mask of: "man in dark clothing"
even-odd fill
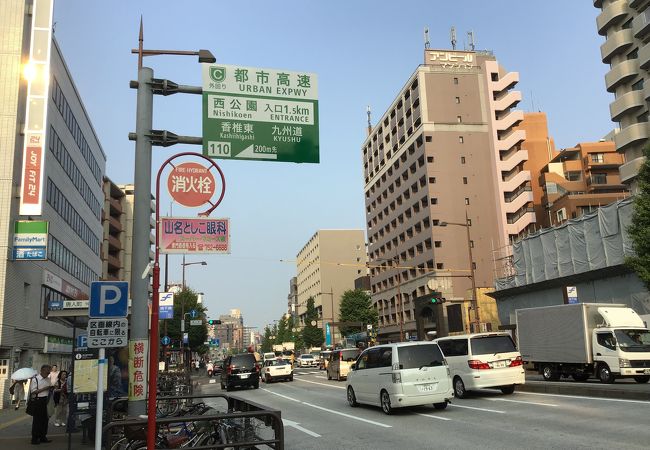
[[[40,373],[31,379],[30,386],[30,401],[35,401],[32,428],[32,438],[31,443],[34,445],[52,442],[47,437],[49,417],[47,411],[47,405],[50,391],[52,387],[49,377],[51,366],[46,364],[40,367]]]

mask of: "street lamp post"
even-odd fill
[[[472,243],[470,233],[470,228],[468,214],[466,209],[465,214],[465,223],[445,222],[440,222],[438,226],[444,227],[449,225],[462,226],[466,228],[467,242],[469,259],[470,275],[472,290],[472,308],[474,311],[474,321],[473,321],[475,329],[478,333],[480,322],[478,300],[477,295],[472,248]]]
[[[185,254],[183,254],[182,271],[182,287],[184,291],[186,287],[185,280],[185,267],[191,265],[203,265],[203,266],[207,265],[207,261],[189,262],[185,262]]]

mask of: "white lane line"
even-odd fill
[[[263,388],[259,390],[261,390],[272,394],[286,399],[291,401],[300,403],[300,401],[291,397],[283,395],[273,391],[266,389]]]
[[[487,400],[492,401],[497,401],[506,402],[517,403],[535,405],[556,407],[559,405],[553,404],[535,402],[523,401],[507,399],[497,398],[487,398]]]
[[[316,376],[313,378],[326,379],[326,377],[324,376]]]
[[[333,388],[344,389],[345,389],[345,386],[337,386],[329,384],[312,381],[310,381],[302,379],[296,379],[296,381],[304,382],[309,383],[325,386]]]
[[[313,437],[320,437],[322,436],[318,434],[299,425],[299,423],[288,420],[283,418],[282,420],[284,425],[287,426],[294,428],[297,430],[301,431]]]
[[[456,408],[460,408],[469,409],[487,412],[491,412],[496,413],[505,414],[505,411],[489,409],[484,408],[474,407],[463,405],[459,405],[455,403],[451,404],[451,403],[448,405]]]
[[[601,401],[605,401],[627,403],[634,403],[639,404],[650,405],[650,401],[639,400],[619,399],[611,398],[593,397],[570,395],[557,394],[539,393],[519,391],[518,390],[517,395],[531,395],[546,396],[564,398],[569,398],[586,400]]]
[[[347,414],[337,411],[326,408],[316,405],[311,404],[306,402],[301,402],[302,404],[334,414],[344,416],[344,417],[356,420],[382,427],[387,428],[391,428],[392,426],[378,422]]]
[[[289,400],[295,402],[334,414],[339,415],[356,420],[375,425],[382,427],[389,428],[393,426],[358,417],[354,416],[337,411],[326,408],[306,402],[301,401],[266,389],[259,389],[261,390],[278,396]]]
[[[437,419],[445,421],[450,421],[451,419],[443,417],[432,415],[420,413],[416,413],[417,415],[425,417]]]

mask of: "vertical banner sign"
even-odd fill
[[[174,294],[171,292],[163,292],[159,294],[159,320],[173,319],[173,315],[174,313],[173,309],[174,305]]]
[[[24,140],[23,149],[23,160],[20,195],[19,214],[24,215],[38,216],[42,215],[43,180],[45,152],[45,131],[47,120],[47,110],[48,100],[50,55],[51,51],[53,6],[54,0],[34,0],[33,7],[30,47],[30,58],[24,69],[24,75],[28,82]]]
[[[326,323],[326,346],[328,346],[332,345],[331,338],[331,333],[330,324],[328,323]]]
[[[241,159],[304,163],[319,163],[319,139],[317,75],[310,73],[217,64],[203,64],[203,155],[219,159]]]
[[[148,357],[148,340],[144,339],[138,340],[129,340],[129,390],[128,397],[129,401],[145,400],[147,395],[146,385],[148,377],[147,371]]]

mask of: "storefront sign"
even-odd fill
[[[54,336],[49,336],[45,335],[44,338],[44,353],[71,353],[73,349],[73,339],[64,337]]]
[[[205,217],[197,218],[175,218],[165,217],[160,219],[159,239],[161,253],[176,253],[180,254],[195,253],[215,253],[219,254],[230,253],[230,235],[229,218],[213,219]]]
[[[79,288],[64,280],[60,277],[46,270],[43,270],[43,284],[63,294],[71,299],[78,300],[86,300],[84,306],[69,306],[72,307],[88,307],[88,302],[89,296]]]
[[[48,221],[16,221],[14,229],[13,248],[13,260],[47,260],[48,227]]]

